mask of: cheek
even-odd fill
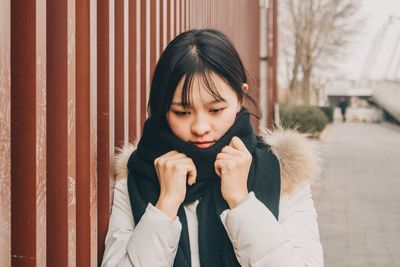
[[[187,124],[186,122],[182,120],[177,120],[173,115],[169,117],[168,118],[167,120],[172,132],[178,137],[183,140],[185,140],[189,138],[188,134],[188,130],[187,130],[189,126],[185,125]]]
[[[221,132],[225,132],[234,124],[237,112],[235,111],[237,110],[232,109],[227,112],[220,118],[219,118],[217,126]]]

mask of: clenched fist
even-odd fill
[[[154,164],[160,185],[160,195],[156,207],[168,215],[171,219],[175,219],[179,207],[184,200],[186,195],[186,181],[190,185],[194,184],[196,181],[197,172],[194,164],[191,158],[189,158],[184,154],[174,150],[167,153],[154,160]]]
[[[248,194],[247,181],[252,160],[252,156],[240,138],[234,136],[228,146],[225,146],[217,156],[214,166],[216,172],[221,178],[221,192],[223,197],[227,202],[231,209],[238,205]]]

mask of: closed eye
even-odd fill
[[[190,114],[190,112],[184,111],[174,111],[172,112],[178,116],[184,116]]]
[[[216,109],[210,109],[210,112],[214,113],[218,113],[224,109],[226,108],[218,108]]]

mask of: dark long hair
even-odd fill
[[[193,29],[180,34],[171,41],[161,55],[155,69],[151,84],[150,96],[148,106],[148,114],[163,127],[167,126],[166,118],[166,114],[170,108],[174,93],[179,82],[184,77],[184,81],[182,91],[182,103],[185,108],[190,107],[190,89],[195,76],[199,77],[205,86],[206,90],[218,100],[224,100],[215,86],[211,78],[212,73],[219,75],[226,83],[230,85],[237,94],[241,102],[245,96],[258,108],[257,104],[252,97],[242,90],[242,84],[248,82],[248,77],[242,61],[233,45],[226,35],[219,31],[214,29]]]

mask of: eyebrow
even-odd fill
[[[223,100],[213,99],[215,100],[210,101],[206,103],[203,104],[208,105],[224,102],[227,102]],[[183,103],[181,102],[174,102],[170,105],[183,106]]]

